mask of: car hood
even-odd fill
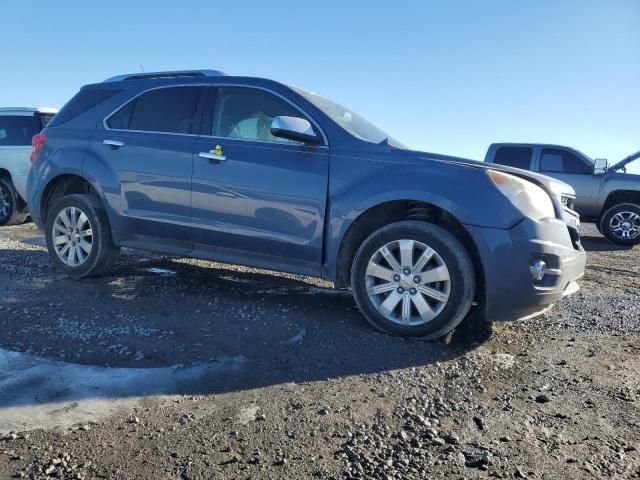
[[[537,173],[525,170],[507,166],[468,159],[432,153],[416,151],[407,151],[396,150],[400,157],[404,157],[407,161],[421,159],[469,167],[500,171],[514,175],[530,181],[544,188],[558,197],[565,196],[575,197],[576,195],[574,188],[568,184],[559,180]]]
[[[640,157],[640,151],[637,152],[627,157],[621,161],[612,166],[607,170],[611,171],[614,171],[620,168],[634,160],[635,160]]]

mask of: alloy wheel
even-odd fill
[[[640,236],[640,215],[634,212],[626,211],[622,211],[617,213],[610,219],[609,224],[610,231],[617,237],[624,240],[634,240]]]
[[[91,224],[86,214],[76,207],[66,207],[58,213],[53,224],[53,230],[52,235],[54,248],[60,260],[66,265],[72,267],[78,267],[84,263],[90,255],[93,248],[93,233]]]
[[[396,324],[407,326],[418,326],[430,322],[440,314],[449,301],[451,283],[449,270],[441,256],[432,248],[421,242],[405,239],[388,242],[375,252],[369,261],[366,272],[366,288],[370,300],[380,314]]]

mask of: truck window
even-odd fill
[[[540,172],[560,173],[587,174],[587,163],[571,152],[560,149],[546,148],[543,149],[540,164]]]
[[[499,147],[496,152],[494,158],[493,163],[529,170],[531,169],[531,162],[533,150],[531,147]]]

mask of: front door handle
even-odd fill
[[[208,152],[200,152],[198,157],[202,158],[207,159],[213,162],[222,162],[226,161],[226,157],[223,155],[221,146],[217,145],[215,149]]]
[[[109,146],[113,148],[120,148],[124,146],[125,145],[124,142],[118,140],[114,140],[106,139],[104,141],[103,139],[103,144]]]

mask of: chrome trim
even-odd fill
[[[264,87],[246,84],[239,84],[219,83],[203,83],[181,84],[166,85],[149,88],[140,92],[126,101],[106,116],[102,122],[103,128],[107,131],[122,132],[146,133],[172,135],[191,136],[207,138],[217,138],[229,140],[239,140],[263,143],[282,146],[287,144],[280,142],[273,142],[257,140],[240,139],[228,137],[220,137],[211,135],[189,134],[167,132],[149,131],[145,131],[126,129],[112,129],[107,124],[109,119],[128,104],[142,95],[151,91],[167,88],[188,87],[209,87],[213,88],[222,87],[230,87],[251,88],[265,91],[272,94],[285,101],[301,113],[317,128],[321,135],[323,140],[323,144],[313,146],[316,148],[329,146],[328,138],[318,122],[302,108],[283,95],[268,88]]]
[[[222,162],[226,161],[226,157],[223,155],[216,154],[208,152],[201,152],[197,155],[201,158],[217,161],[218,162]]]
[[[123,141],[105,139],[102,143],[105,145],[118,148],[122,147],[125,145]]]

